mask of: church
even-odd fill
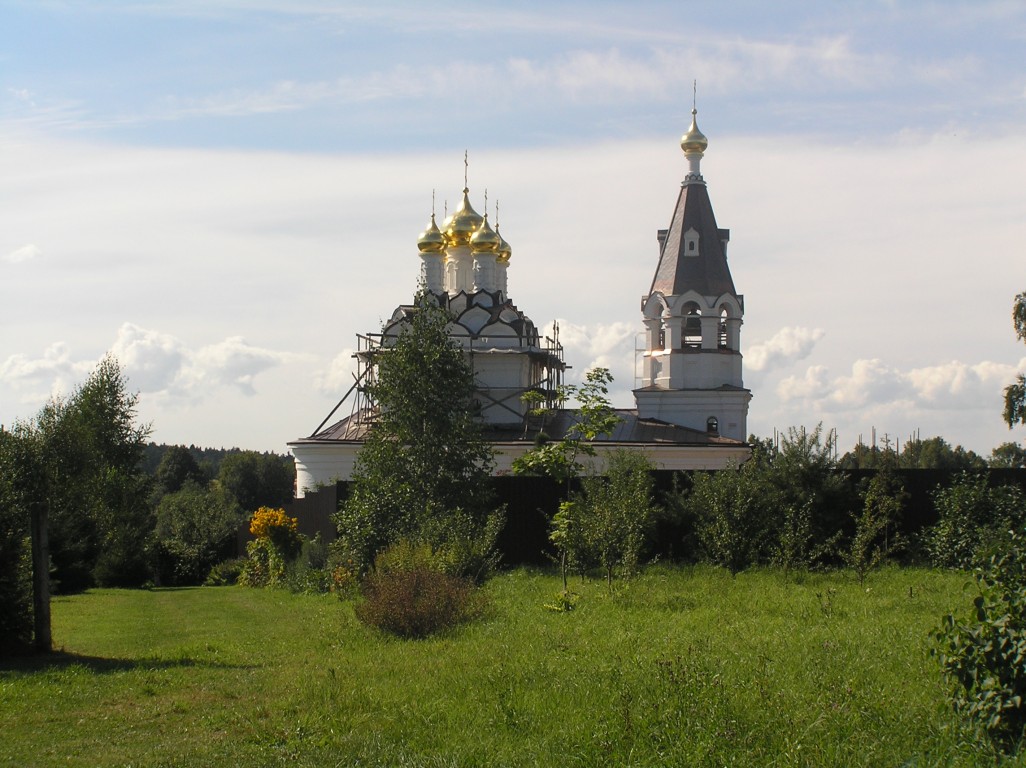
[[[713,470],[744,462],[751,453],[746,441],[750,391],[743,385],[741,340],[745,298],[736,292],[727,259],[729,230],[718,228],[700,164],[709,142],[697,127],[697,110],[693,109],[691,124],[680,143],[688,165],[668,228],[657,232],[658,256],[651,284],[641,300],[641,318],[645,331],[641,383],[634,391],[635,409],[617,409],[617,429],[596,442],[599,461],[604,451],[626,448],[643,452],[658,470]],[[465,182],[459,206],[439,227],[432,212],[429,224],[417,240],[421,283],[451,315],[450,337],[465,350],[475,377],[475,396],[487,438],[494,448],[496,474],[510,474],[513,461],[534,447],[540,430],[557,440],[574,424],[574,409],[561,408],[556,396],[567,366],[555,323],[550,334],[544,334],[507,294],[512,248],[502,235],[497,212],[495,225],[476,211]],[[365,390],[375,377],[375,359],[393,344],[413,310],[412,305],[399,305],[379,332],[358,336],[356,382],[310,436],[289,442],[297,468],[297,498],[318,487],[350,478],[365,437],[374,428],[376,409]],[[554,414],[542,425],[522,396],[534,392]]]

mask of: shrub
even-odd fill
[[[777,543],[773,556],[773,561],[784,569],[784,575],[788,576],[791,572],[804,570],[815,563],[819,550],[813,542],[813,507],[811,502],[806,501],[798,504],[788,504],[781,515],[780,528],[777,535]]]
[[[257,539],[247,543],[246,548],[247,555],[240,571],[238,584],[249,587],[264,587],[279,583],[284,579],[285,563],[276,554],[267,539]]]
[[[332,572],[322,569],[312,568],[302,561],[298,560],[286,571],[285,587],[294,593],[321,594],[327,593],[332,590],[333,580]]]
[[[553,516],[550,526],[549,540],[554,544],[559,554],[559,562],[564,592],[568,592],[568,572],[571,567],[576,567],[583,573],[587,566],[587,546],[580,520],[580,509],[584,503],[581,499],[561,501],[557,513]]]
[[[339,596],[340,599],[347,599],[355,594],[358,586],[358,581],[354,573],[349,569],[342,565],[337,565],[329,570],[329,575],[330,579],[329,590]]]
[[[695,473],[689,500],[697,521],[696,533],[701,548],[712,562],[725,567],[733,574],[758,563],[766,556],[771,539],[769,522],[772,518],[773,492],[765,476],[754,462],[748,462],[739,469],[735,466],[713,473]]]
[[[982,730],[995,746],[1005,751],[1015,751],[1022,740],[1026,723],[1026,585],[1026,554],[1021,536],[1010,534],[1011,547],[1005,554],[994,556],[976,572],[976,582],[979,592],[974,601],[974,612],[967,618],[957,619],[951,615],[946,615],[935,634],[938,644],[933,653],[938,656],[945,674],[955,684],[950,695],[956,711]]]
[[[180,490],[164,495],[157,506],[153,548],[155,576],[161,585],[193,585],[201,583],[217,563],[234,553],[236,535],[243,513],[232,500],[219,491],[208,490],[190,481],[185,483]]]
[[[253,515],[250,522],[250,533],[258,539],[268,540],[278,551],[285,560],[290,560],[297,556],[301,548],[301,539],[298,533],[298,518],[289,517],[283,509],[277,509],[266,507],[260,507]]]
[[[204,586],[230,586],[238,584],[240,576],[247,561],[246,558],[233,558],[216,564],[211,569],[204,582]]]
[[[31,545],[28,538],[19,536],[16,531],[0,530],[0,655],[29,647],[33,636],[31,565]]]
[[[868,483],[862,493],[863,503],[862,510],[854,515],[855,531],[848,550],[841,556],[857,575],[860,585],[864,584],[866,576],[893,553],[901,549],[904,544],[903,539],[897,531],[907,495],[893,471],[885,466]]]
[[[23,427],[16,425],[14,433],[0,428],[0,655],[26,648],[31,644],[33,635],[32,565],[30,531],[30,507],[33,494],[31,480],[35,464],[32,441],[26,436]]]
[[[926,535],[926,548],[934,565],[941,567],[968,569],[985,559],[985,555],[1003,548],[1005,532],[1021,525],[1026,515],[1026,500],[1018,486],[988,488],[986,476],[961,473],[949,488],[938,488],[933,495],[934,504],[938,514],[938,522]]]
[[[584,478],[581,502],[573,504],[584,547],[583,557],[586,561],[595,562],[604,570],[608,589],[612,590],[613,573],[618,570],[626,577],[636,573],[646,539],[654,521],[652,466],[643,455],[621,449],[610,453],[605,476]],[[557,539],[550,537],[558,545]]]
[[[281,509],[261,507],[253,514],[250,524],[249,532],[257,538],[246,545],[248,562],[244,564],[239,580],[240,584],[253,587],[285,585],[288,565],[298,557],[302,550],[302,538],[298,533],[298,522],[296,518],[290,517]]]
[[[286,566],[285,585],[291,591],[297,593],[325,593],[331,590],[333,577],[327,566],[328,547],[323,541],[318,533],[312,540],[302,536],[301,548],[297,557]]]
[[[422,638],[451,628],[479,615],[484,607],[483,598],[469,579],[446,573],[438,568],[434,553],[428,545],[403,540],[376,557],[374,570],[366,576],[361,585],[362,601],[357,604],[356,615],[364,623],[394,635],[407,638]]]
[[[777,494],[775,505],[778,511],[773,518],[782,534],[774,558],[785,565],[786,569],[795,568],[802,569],[831,562],[845,525],[849,510],[855,506],[856,499],[848,482],[837,470],[836,450],[836,435],[832,429],[825,433],[821,423],[812,429],[790,427],[775,443],[755,440],[752,463],[762,466],[773,492]]]

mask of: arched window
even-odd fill
[[[720,349],[724,349],[728,348],[727,321],[727,309],[721,308],[720,313],[720,317],[718,329],[718,346]]]
[[[715,416],[710,416],[707,420],[707,432],[712,435],[718,435],[718,420]]]

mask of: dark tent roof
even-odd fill
[[[705,182],[694,181],[683,184],[670,225],[663,239],[659,262],[650,292],[660,292],[665,296],[682,294],[693,289],[702,296],[737,295],[727,263],[723,240],[729,239],[729,231],[718,229]],[[695,229],[699,236],[698,255],[686,252],[685,233],[691,229]]]

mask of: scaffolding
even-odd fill
[[[477,383],[475,360],[479,355],[516,354],[529,356],[530,364],[529,384],[525,387],[502,387],[502,396],[493,396],[491,387],[476,386],[475,395],[480,405],[482,400],[516,415],[518,419],[525,420],[529,417],[522,414],[519,404],[526,393],[535,392],[541,394],[546,409],[559,408],[559,396],[565,370],[564,351],[559,338],[559,326],[554,321],[552,335],[528,340],[528,345],[515,348],[498,348],[484,344],[474,337],[467,337],[465,350]],[[362,440],[377,420],[379,410],[371,395],[377,376],[377,358],[383,353],[387,354],[386,338],[396,338],[380,333],[357,334],[357,350],[353,356],[357,362],[357,368],[352,385],[310,436],[311,440],[321,438],[339,440]],[[351,403],[348,415],[326,428],[347,401]],[[536,340],[541,344],[531,343]]]

